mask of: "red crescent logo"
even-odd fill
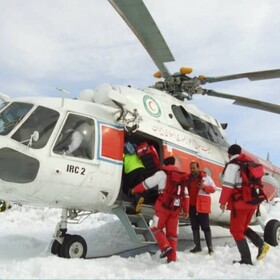
[[[148,103],[148,104],[152,111],[153,111],[157,108],[154,108],[154,104],[155,105],[153,101],[150,100]]]

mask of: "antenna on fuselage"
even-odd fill
[[[62,88],[55,88],[62,93],[62,102],[61,107],[65,106],[64,105],[64,103],[65,95],[68,94],[70,95],[70,92]]]

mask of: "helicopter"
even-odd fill
[[[0,94],[2,102],[0,109],[0,135],[1,139],[0,150],[0,198],[10,202],[41,207],[62,208],[61,218],[56,227],[51,247],[51,253],[66,258],[87,258],[87,244],[81,235],[68,234],[67,225],[72,222],[78,223],[93,213],[101,211],[116,214],[124,225],[130,238],[134,241],[136,249],[141,248],[145,250],[156,243],[149,229],[148,220],[153,216],[153,201],[142,206],[142,215],[127,215],[126,210],[132,200],[123,193],[123,154],[124,144],[127,139],[140,143],[146,143],[155,147],[161,163],[165,157],[171,154],[176,158],[176,166],[188,171],[189,163],[194,160],[199,162],[202,169],[213,178],[218,188],[216,194],[212,196],[212,206],[211,223],[226,224],[230,221],[227,213],[221,215],[218,202],[222,181],[222,171],[228,159],[226,150],[230,146],[226,139],[226,124],[221,123],[211,116],[204,113],[195,106],[184,101],[194,98],[196,94],[207,95],[223,98],[235,99],[238,104],[279,114],[280,105],[227,94],[203,88],[205,84],[242,78],[256,80],[280,78],[280,69],[269,70],[214,77],[191,77],[191,68],[181,68],[179,73],[171,74],[164,63],[174,60],[173,56],[143,1],[109,0],[110,3],[122,17],[146,49],[159,70],[156,76],[164,79],[142,90],[127,86],[101,84],[93,90],[82,91],[76,100],[64,97],[27,97],[11,98],[4,94]],[[280,168],[265,160],[245,151],[250,157],[264,165],[266,173],[263,179],[265,192],[269,201],[273,200],[280,187]],[[280,238],[280,221],[272,220],[265,224],[266,208],[262,204],[261,213],[253,222],[262,224],[266,241],[270,244],[277,246]],[[75,143],[71,143],[75,131],[82,137]],[[58,89],[64,94],[65,89]],[[142,22],[149,23],[143,27]]]

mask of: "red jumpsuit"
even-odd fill
[[[171,246],[173,250],[167,255],[168,262],[172,261],[176,261],[177,242],[178,236],[178,231],[179,215],[182,208],[184,213],[188,213],[189,209],[189,198],[187,188],[185,188],[183,200],[180,208],[176,210],[170,210],[163,207],[162,204],[163,191],[166,186],[167,178],[167,174],[162,170],[156,173],[152,176],[148,178],[142,183],[137,185],[132,191],[136,193],[141,193],[156,186],[158,186],[159,195],[156,201],[155,206],[155,212],[151,229],[158,243],[160,250],[163,251],[167,248]],[[167,171],[169,170],[180,171],[177,167],[173,165],[168,165],[163,168]],[[166,230],[166,235],[163,231],[164,227]]]
[[[223,181],[223,185],[219,203],[223,205],[227,205],[227,209],[231,210],[230,221],[230,231],[234,239],[237,241],[245,239],[245,232],[248,228],[250,222],[258,206],[246,203],[242,199],[232,202],[232,194],[236,192],[238,188],[241,188],[242,181],[239,169],[241,168],[237,164],[231,163],[226,166]],[[235,159],[241,155],[238,154],[231,157],[230,160]]]

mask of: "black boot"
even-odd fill
[[[212,240],[212,236],[211,231],[204,231],[205,238],[208,249],[209,256],[210,255],[215,251],[213,251]]]
[[[195,245],[195,247],[191,250],[190,251],[190,252],[195,253],[203,251],[201,249],[200,235],[200,231],[198,230],[194,230],[193,233],[193,238]]]
[[[253,265],[251,258],[251,255],[249,247],[247,242],[246,239],[242,239],[244,240],[240,240],[236,241],[237,247],[239,251],[241,256],[241,260],[239,261],[233,261],[233,263],[237,263],[244,264]]]
[[[258,260],[259,260],[263,259],[266,255],[268,251],[270,246],[266,243],[263,240],[257,233],[250,228],[248,228],[245,232],[246,237],[248,237],[251,242],[258,248],[258,254],[256,258]]]

